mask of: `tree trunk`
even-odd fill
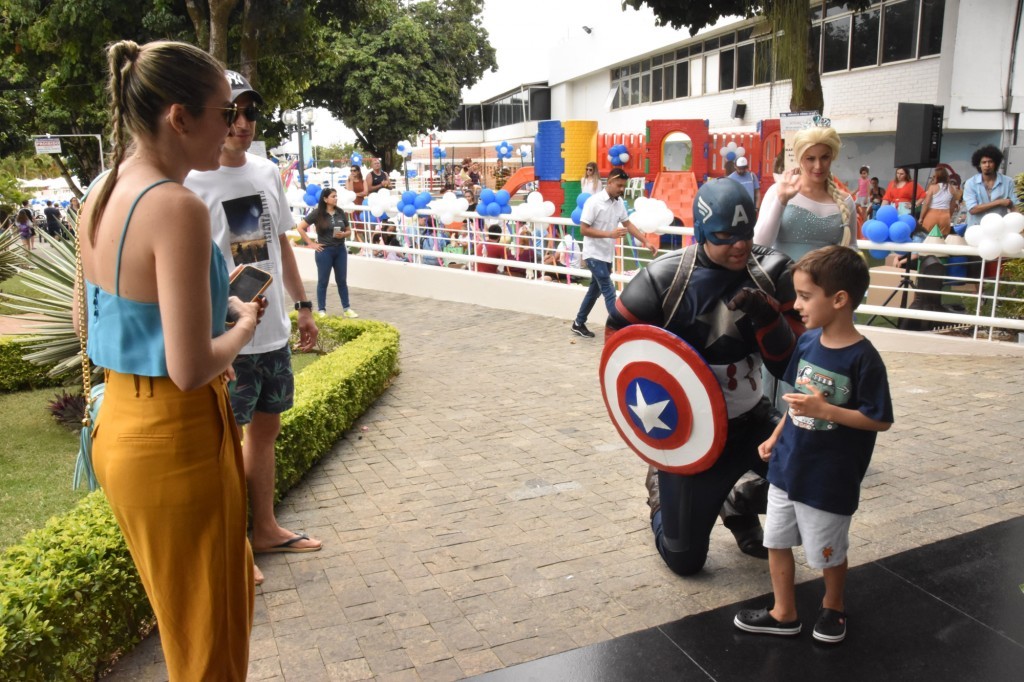
[[[250,0],[244,0],[242,26],[239,72],[247,79],[254,88],[258,87],[259,26],[260,22],[259,4]]]
[[[223,64],[227,64],[228,50],[229,26],[228,21],[232,11],[237,4],[238,0],[208,0],[210,24],[208,52]]]
[[[186,8],[193,25],[196,36],[198,46],[205,50],[209,51],[210,30],[205,0],[186,0]]]
[[[824,100],[818,63],[819,57],[816,45],[812,45],[808,39],[806,50],[805,73],[803,87],[798,89],[795,84],[791,93],[791,111],[816,111],[824,115]],[[809,34],[811,26],[810,14],[807,14],[807,30]]]

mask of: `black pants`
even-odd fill
[[[658,551],[668,566],[678,575],[691,575],[701,570],[707,558],[710,535],[723,504],[735,484],[749,470],[763,477],[767,472],[767,464],[758,457],[757,447],[771,435],[780,417],[765,397],[756,407],[739,417],[729,420],[727,441],[720,457],[710,469],[692,476],[686,476],[658,471],[661,509],[651,521]],[[747,509],[748,518],[736,516],[729,525],[733,530],[757,523],[757,513],[764,509]]]

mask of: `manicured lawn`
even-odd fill
[[[27,286],[26,286],[18,274],[0,283],[0,292],[21,295],[32,295],[36,293]],[[18,314],[19,312],[12,309],[7,306],[4,301],[0,301],[0,314]]]
[[[67,430],[52,419],[45,406],[60,389],[48,388],[0,395],[0,430],[3,440],[0,450],[0,517],[5,521],[0,527],[0,549],[16,543],[27,531],[42,527],[50,516],[67,511],[85,494],[85,490],[71,491],[71,484],[78,447],[78,433]]]
[[[292,366],[293,374],[297,374],[322,356],[316,352],[302,353],[293,351],[292,358]]]

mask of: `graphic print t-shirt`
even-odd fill
[[[239,265],[251,265],[271,274],[274,279],[266,294],[268,306],[251,342],[242,349],[241,354],[261,353],[279,349],[287,343],[290,331],[286,302],[288,296],[283,285],[280,238],[293,224],[277,167],[271,161],[248,153],[245,166],[237,167],[222,166],[218,171],[189,173],[184,185],[201,197],[210,210],[212,238],[218,244],[230,270]]]
[[[829,421],[789,415],[769,461],[768,481],[788,493],[790,499],[835,514],[852,515],[858,507],[860,486],[869,464],[876,438],[876,432],[846,427]],[[886,369],[877,351],[866,338],[841,350],[828,348],[820,343],[821,329],[807,331],[801,336],[784,378],[798,392],[810,394],[812,385],[822,393],[830,404],[857,410],[871,419],[887,422],[894,421]]]

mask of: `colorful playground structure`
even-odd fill
[[[643,177],[647,196],[664,201],[682,226],[692,224],[692,202],[699,186],[709,179],[727,176],[728,151],[735,155],[737,149],[748,158],[750,171],[760,177],[762,192],[774,183],[772,171],[774,160],[783,147],[778,118],[760,121],[755,132],[710,132],[708,120],[698,119],[648,120],[644,134],[599,133],[596,121],[544,121],[539,123],[534,143],[535,167],[519,169],[504,186],[512,192],[535,180],[541,195],[561,208],[561,215],[568,217],[575,208],[586,163],[596,161],[601,175],[606,177],[613,167],[607,151],[616,145],[624,145],[630,158],[620,166],[632,177]]]

